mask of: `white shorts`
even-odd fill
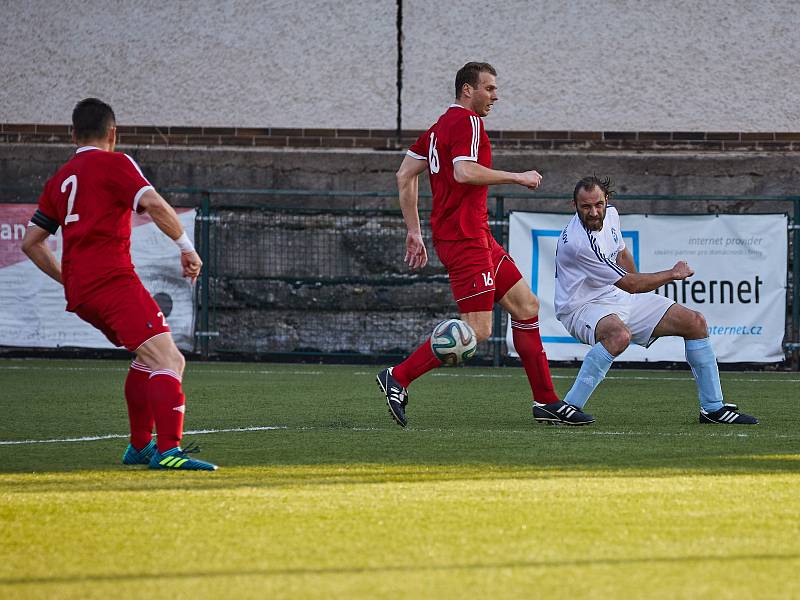
[[[630,330],[632,335],[632,343],[642,346],[647,347],[655,341],[652,333],[667,311],[675,302],[669,298],[653,293],[642,293],[638,294],[627,294],[622,297],[615,298],[612,303],[604,303],[600,300],[591,302],[566,315],[558,318],[571,335],[585,344],[592,345],[596,344],[595,335],[595,329],[599,321],[608,315],[615,314],[621,319]]]

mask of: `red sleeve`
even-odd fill
[[[133,158],[124,153],[119,153],[115,155],[115,167],[111,185],[116,197],[133,210],[137,209],[139,200],[144,192],[150,189],[154,189],[150,183],[144,176],[140,168]]]
[[[407,153],[407,155],[411,156],[416,159],[423,160],[427,160],[429,142],[430,130],[428,130],[419,137],[410,147]]]
[[[466,160],[476,162],[478,161],[478,152],[481,140],[481,136],[483,129],[483,124],[481,118],[473,114],[465,114],[464,116],[457,119],[454,123],[450,132],[451,154],[454,163],[461,160]]]
[[[39,198],[37,209],[29,222],[36,225],[54,235],[60,226],[58,213],[52,199],[52,195],[50,192],[52,185],[52,180],[49,180],[46,184],[42,193]]]
[[[46,183],[38,201],[38,211],[50,219],[58,222],[58,214],[55,206],[53,203],[52,195],[50,192],[52,185],[52,178],[46,182]]]

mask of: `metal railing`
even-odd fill
[[[210,267],[204,270],[199,288],[198,350],[206,358],[220,349],[213,342],[221,333],[212,327],[214,304],[212,289],[219,257],[211,253],[214,237],[213,229],[221,225],[220,212],[231,211],[260,212],[264,214],[306,216],[325,214],[369,218],[385,218],[380,227],[393,226],[386,218],[395,217],[394,226],[399,228],[396,251],[399,264],[405,232],[400,212],[396,205],[396,192],[359,192],[277,189],[177,188],[164,190],[168,194],[184,194],[197,198],[199,247],[204,253],[203,259]],[[800,369],[800,242],[800,196],[756,195],[635,195],[617,194],[616,200],[651,203],[658,202],[700,204],[717,210],[733,203],[778,203],[789,216],[789,305],[787,312],[787,340],[783,346],[794,369]],[[432,266],[419,277],[392,271],[365,276],[362,272],[334,276],[322,273],[278,277],[272,276],[272,280],[321,283],[325,284],[390,283],[395,286],[416,285],[422,280],[434,281],[448,290],[445,276],[429,244]],[[557,194],[496,193],[489,196],[490,225],[497,240],[507,247],[508,241],[507,205],[515,201],[563,201],[566,209],[546,211],[567,213],[571,195]],[[500,310],[496,306],[493,333],[481,351],[495,365],[502,365],[505,345],[504,329],[505,323]],[[382,207],[359,207],[355,205],[371,199],[392,200]],[[319,206],[296,206],[297,199],[317,199]],[[328,354],[323,351],[310,349],[287,353],[302,355]],[[413,348],[415,336],[410,330],[403,340],[411,345],[403,351]],[[371,356],[396,356],[405,352],[391,353],[380,351]],[[358,200],[350,207],[345,207],[343,199]],[[255,202],[251,200],[269,198],[269,203]],[[430,194],[420,194],[422,201],[430,198]],[[348,352],[333,352],[332,355],[344,355]],[[450,313],[457,311],[453,303]],[[431,305],[423,305],[420,309],[428,309]],[[282,203],[275,200],[290,200]]]

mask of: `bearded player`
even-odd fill
[[[170,237],[179,248],[183,275],[194,280],[199,275],[202,263],[173,209],[154,189],[131,157],[114,151],[116,140],[116,123],[113,111],[109,105],[95,98],[88,98],[78,103],[73,112],[73,140],[78,147],[74,155],[46,184],[23,240],[22,249],[39,269],[64,286],[67,310],[98,329],[116,346],[124,346],[136,355],[124,384],[131,432],[130,441],[121,461],[128,465],[145,464],[154,469],[191,470],[216,470],[216,465],[191,458],[180,446],[183,430],[185,399],[181,384],[185,360],[174,343],[165,317],[136,274],[130,257],[131,212],[146,213],[163,233]],[[63,235],[63,256],[60,264],[45,242],[60,227]],[[153,427],[157,430],[157,442],[153,440]]]
[[[418,210],[418,176],[427,169],[434,200],[430,219],[435,251],[449,274],[451,289],[463,320],[473,328],[480,343],[491,335],[493,305],[498,302],[510,315],[514,345],[521,359],[532,390],[535,419],[581,426],[592,419],[560,401],[554,391],[539,331],[538,314],[539,304],[508,253],[494,240],[489,227],[487,205],[488,185],[516,184],[535,191],[543,178],[534,170],[516,173],[491,169],[491,146],[482,121],[498,99],[495,69],[488,63],[469,62],[457,72],[455,80],[455,103],[410,147],[397,173],[399,200],[407,229],[405,261],[412,270],[427,265],[427,251],[423,241]],[[433,354],[429,338],[403,362],[380,372],[377,377],[392,416],[401,427],[407,424],[405,412],[410,383],[443,363]]]
[[[700,406],[699,423],[729,425],[758,425],[756,417],[739,412],[736,405],[724,403],[716,357],[709,339],[706,321],[701,313],[691,310],[661,295],[650,293],[668,282],[685,279],[695,274],[686,262],[680,261],[668,270],[651,273],[639,273],[622,237],[619,214],[609,201],[613,194],[610,180],[591,176],[578,181],[572,194],[576,212],[558,239],[556,255],[556,287],[554,303],[557,317],[573,337],[590,346],[574,384],[565,397],[570,406],[582,410],[594,390],[604,378],[614,359],[632,343],[647,347],[661,336],[681,336],[684,340],[686,359],[696,380]]]

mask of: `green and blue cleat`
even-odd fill
[[[145,447],[140,450],[136,450],[130,443],[122,456],[122,463],[126,465],[148,465],[150,462],[153,456],[157,451],[157,447],[155,441],[151,440]]]
[[[213,471],[218,469],[217,465],[200,460],[191,458],[188,454],[199,451],[199,447],[191,445],[182,450],[179,446],[161,453],[156,451],[150,460],[149,465],[149,469],[188,470]]]

